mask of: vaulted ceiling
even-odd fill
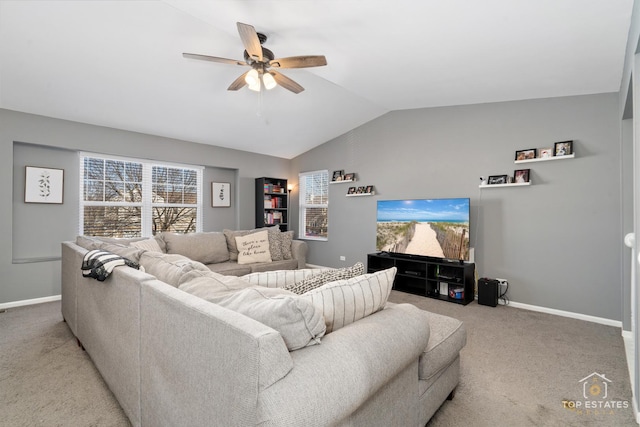
[[[277,156],[289,159],[386,113],[395,110],[613,92],[619,92],[633,0],[276,0],[54,1],[1,1],[0,6],[0,108]],[[298,95],[279,87],[258,93],[246,89],[227,91],[227,87],[247,68],[183,58],[183,51],[242,60],[244,49],[235,22],[249,23],[269,38],[264,45],[278,56],[326,55],[328,66],[280,71],[306,88]]]

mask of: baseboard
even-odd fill
[[[544,307],[537,306],[521,303],[511,301],[507,304],[512,307],[561,316],[575,319],[582,320],[614,327],[622,328],[622,322],[620,321],[593,316],[582,314]],[[504,305],[503,301],[499,301],[499,305]]]
[[[55,296],[44,297],[26,300],[17,301],[5,303],[0,303],[0,310],[4,310],[12,308],[31,305],[49,302],[61,300],[61,295],[53,295]]]
[[[315,269],[321,269],[330,268],[332,267],[328,267],[312,264],[305,264],[306,268]]]

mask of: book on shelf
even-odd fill
[[[282,198],[281,197],[277,197],[265,196],[264,201],[264,208],[269,209],[282,208],[284,207],[284,203]]]
[[[264,216],[264,220],[265,224],[279,224],[283,222],[283,216],[282,212],[281,212],[275,211],[277,212],[265,212]]]
[[[265,183],[264,186],[264,193],[279,193],[283,194],[285,193],[285,189],[279,183],[277,184],[273,184]]]

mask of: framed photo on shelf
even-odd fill
[[[332,181],[334,182],[339,181],[343,181],[344,179],[344,170],[337,170],[333,172]]]
[[[24,199],[25,203],[36,203],[59,204],[63,204],[64,178],[64,170],[55,168],[46,168],[27,166],[25,168],[25,194]]]
[[[348,173],[344,175],[343,180],[348,181],[353,181],[355,177],[355,173]]]
[[[356,187],[349,187],[348,190],[347,194],[355,194],[356,192]]]
[[[552,149],[554,148],[541,148],[540,151],[539,158],[548,158],[553,157],[554,150]]]
[[[371,194],[373,191],[373,186],[371,185],[368,186],[367,185],[364,192],[367,194]]]
[[[488,176],[488,185],[503,184],[507,184],[509,180],[507,175],[496,175],[492,176]]]
[[[523,183],[530,182],[530,169],[523,169],[519,170],[515,170],[514,173],[514,182],[517,183]]]
[[[230,207],[230,183],[225,183],[211,182],[211,203],[212,207]]]
[[[538,149],[534,148],[532,149],[520,150],[516,151],[515,155],[515,159],[516,161],[521,160],[526,160],[535,159],[537,155],[537,150]]]
[[[564,141],[560,142],[556,142],[554,145],[554,156],[560,156],[569,155],[573,153],[573,141]]]
[[[365,193],[365,187],[363,186],[359,186],[361,187],[357,187],[356,194],[361,194]]]

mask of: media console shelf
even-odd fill
[[[475,299],[475,286],[474,281],[475,263],[460,263],[456,261],[403,257],[385,253],[373,253],[367,255],[367,272],[370,273],[394,267],[398,268],[392,289],[400,291],[460,304],[467,305]]]

